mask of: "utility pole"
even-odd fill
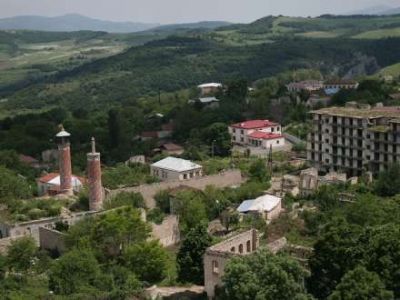
[[[161,90],[159,86],[158,91],[158,100],[160,106],[161,104]]]
[[[213,157],[214,159],[214,145],[216,141],[217,140],[213,140],[211,146],[212,159]]]
[[[273,164],[272,149],[272,145],[270,145],[270,148],[268,156],[268,166],[271,176],[272,179]]]

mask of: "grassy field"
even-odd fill
[[[398,63],[387,67],[381,70],[378,74],[379,75],[385,76],[388,75],[395,77],[396,77],[400,76],[400,63]]]
[[[353,37],[353,38],[364,39],[376,39],[392,37],[400,37],[400,26],[399,28],[387,29],[374,30],[361,33],[354,36]]]
[[[71,39],[42,42],[34,42],[15,40],[10,40],[5,43],[0,41],[0,88],[6,86],[25,80],[31,79],[50,74],[63,69],[78,66],[90,61],[101,58],[117,54],[123,51],[128,47],[128,43],[123,41],[118,41],[107,38],[103,39],[99,38],[95,38],[82,41],[75,39]]]

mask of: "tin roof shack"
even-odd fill
[[[252,213],[261,215],[267,222],[269,222],[274,219],[278,218],[282,210],[281,198],[270,194],[265,195],[257,198],[256,199],[243,201],[237,209],[238,212],[242,214]]]

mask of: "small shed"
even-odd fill
[[[255,199],[243,201],[237,209],[238,212],[242,214],[252,213],[256,214],[260,214],[265,220],[270,221],[278,217],[282,209],[281,198],[270,194],[267,194],[262,196]]]

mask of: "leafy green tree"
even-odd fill
[[[168,259],[168,255],[166,251],[158,241],[151,241],[147,242],[143,242],[135,244],[130,246],[124,251],[123,255],[123,259],[126,265],[131,271],[135,273],[137,277],[141,280],[152,284],[156,283],[160,281],[165,277]]]
[[[227,125],[224,123],[214,123],[207,127],[203,132],[203,141],[208,145],[210,145],[211,149],[211,153],[217,155],[228,155],[231,147],[231,138],[228,129]]]
[[[336,287],[334,291],[328,298],[328,300],[368,300],[372,299],[379,300],[390,300],[394,299],[393,292],[387,290],[377,274],[369,271],[363,266],[359,266],[344,275],[340,282]]]
[[[7,202],[13,199],[21,199],[25,198],[32,197],[32,192],[31,188],[25,179],[21,178],[14,172],[0,165],[0,202]]]
[[[203,198],[201,193],[193,191],[184,191],[177,194],[173,201],[174,209],[176,213],[179,217],[179,221],[181,232],[185,234],[189,232],[193,228],[200,224],[208,223],[207,213]]]
[[[107,209],[111,209],[124,206],[128,206],[136,208],[144,208],[146,207],[145,202],[143,197],[140,193],[130,192],[121,192],[116,195],[111,199],[105,203],[106,210]]]
[[[400,164],[396,163],[392,165],[387,170],[380,172],[377,180],[374,187],[375,193],[381,196],[387,197],[389,196],[393,196],[400,193]]]
[[[8,248],[7,260],[7,264],[10,270],[19,272],[26,271],[31,268],[34,259],[37,252],[37,247],[35,241],[30,237],[23,237],[13,241]]]
[[[208,235],[206,226],[199,225],[189,231],[180,248],[177,257],[178,279],[182,282],[189,282],[200,285],[204,284],[204,280],[203,257],[205,251],[211,244],[211,237]]]
[[[270,180],[270,176],[268,170],[266,166],[266,162],[265,161],[261,159],[257,159],[256,161],[251,164],[249,171],[250,179],[255,181],[262,182],[267,182]]]
[[[57,294],[68,295],[85,290],[93,285],[100,274],[100,267],[94,255],[90,250],[84,249],[74,249],[64,255],[58,260],[53,265],[49,272],[49,288]]]
[[[388,289],[394,292],[395,299],[400,297],[400,272],[399,274],[400,266],[400,225],[388,224],[387,225],[374,227],[370,229],[367,228],[361,238],[364,243],[363,250],[364,248],[364,260],[366,263],[366,267],[377,274]]]
[[[0,254],[0,280],[4,279],[7,267],[7,260],[6,256],[4,256]]]
[[[171,198],[170,200],[170,195],[168,190],[162,190],[155,195],[154,198],[158,207],[165,213],[169,214],[171,209],[170,204]]]
[[[308,283],[309,289],[317,298],[322,299],[328,297],[346,272],[353,269],[363,259],[363,245],[360,245],[360,237],[362,233],[361,228],[357,226],[351,225],[342,219],[338,220],[334,220],[330,225],[329,223],[321,236],[314,246],[314,252],[309,262],[311,273]]]
[[[312,299],[307,293],[304,285],[304,281],[306,274],[305,270],[300,266],[298,262],[288,256],[274,255],[264,250],[262,250],[251,255],[232,258],[225,267],[225,273],[222,280],[223,284],[220,299],[242,300],[259,299],[273,300],[278,299],[286,300],[299,299]]]
[[[106,260],[115,258],[120,256],[122,250],[129,245],[145,241],[149,237],[150,227],[141,219],[141,215],[139,211],[131,207],[124,207],[105,213],[98,217],[82,221],[73,226],[71,226],[66,237],[66,243],[69,248],[78,247],[85,247],[90,248],[95,252],[99,259]]]
[[[91,234],[91,239],[93,247],[99,249],[102,254],[109,258],[119,256],[122,250],[126,247],[132,244],[144,241],[149,237],[150,227],[141,219],[141,215],[139,211],[130,207],[127,207],[101,215],[96,222]]]

